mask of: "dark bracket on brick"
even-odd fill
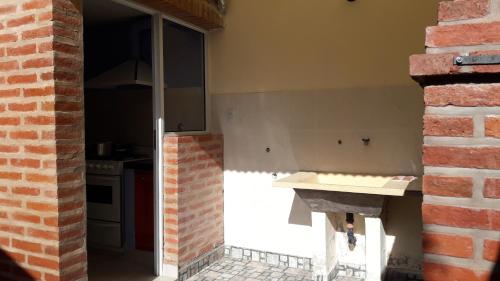
[[[460,66],[464,66],[485,65],[500,65],[500,55],[478,55],[476,56],[458,56],[454,58],[454,65]]]

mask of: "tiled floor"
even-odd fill
[[[174,281],[170,279],[153,276],[153,253],[136,251],[124,253],[119,253],[93,250],[89,252],[88,265],[89,281]],[[259,280],[270,281],[312,281],[312,273],[306,270],[290,268],[284,268],[262,263],[249,261],[237,260],[226,257],[210,266],[188,280],[189,281],[214,281],[218,280],[243,281],[255,281]],[[360,281],[357,279],[346,278],[344,279],[337,279],[337,281]]]
[[[283,268],[257,262],[239,260],[235,260],[228,258],[223,258],[223,259],[215,263],[202,271],[197,275],[187,280],[190,281],[211,281],[220,280],[243,281],[255,281],[259,280],[274,281],[280,281],[284,280],[289,281],[310,281],[312,276],[311,272],[305,270],[289,268]]]

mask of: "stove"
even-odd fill
[[[119,249],[123,247],[123,234],[124,230],[123,223],[124,214],[123,209],[123,181],[124,163],[149,159],[148,157],[131,157],[123,158],[114,158],[102,159],[96,158],[86,159],[86,175],[87,215],[88,237],[89,245],[102,248],[117,248]]]

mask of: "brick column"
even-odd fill
[[[429,281],[451,281],[500,280],[500,274],[493,271],[499,267],[500,209],[500,66],[457,66],[452,64],[456,55],[471,55],[500,53],[500,0],[456,0],[441,2],[439,6],[439,26],[428,27],[426,38],[427,54],[411,56],[410,71],[412,76],[424,86],[424,96],[425,104],[423,161],[425,172],[423,188],[424,198],[422,209],[423,222],[424,278]]]
[[[82,18],[80,12],[70,0],[2,0],[0,4],[0,280],[82,280],[86,279],[84,168],[83,103],[82,78]]]
[[[165,170],[164,185],[164,233],[165,237],[164,257],[164,263],[172,269],[180,280],[185,280],[222,255],[223,251],[222,246],[224,242],[223,225],[223,151],[222,136],[209,134],[197,136],[166,136],[164,143]]]

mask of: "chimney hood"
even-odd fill
[[[85,82],[85,88],[96,89],[105,89],[114,88],[122,86],[140,86],[151,87],[153,86],[152,71],[151,66],[140,60],[129,60],[112,68]]]

